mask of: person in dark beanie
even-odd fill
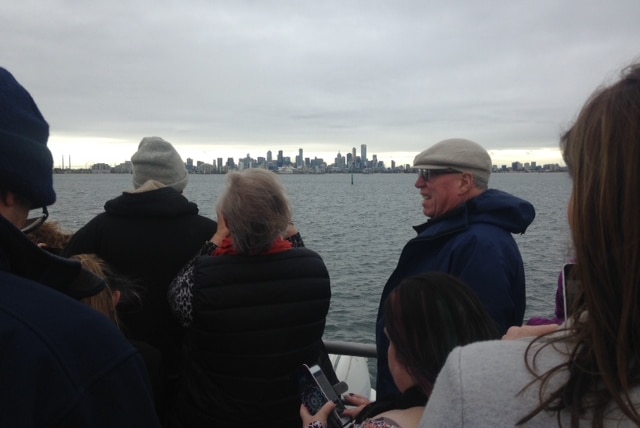
[[[94,218],[76,232],[63,253],[68,256],[84,253],[93,253],[104,259],[116,273],[138,282],[140,299],[136,302],[121,301],[118,307],[122,330],[130,340],[146,343],[158,349],[163,356],[164,392],[155,396],[159,412],[168,408],[164,399],[170,399],[177,378],[183,335],[183,330],[170,311],[167,295],[169,285],[182,266],[197,253],[201,246],[215,233],[217,226],[215,221],[200,215],[196,204],[187,200],[182,193],[189,180],[185,165],[174,147],[168,142],[158,137],[145,137],[139,144],[137,152],[131,158],[133,170],[133,190],[124,192],[104,205],[105,211]],[[161,414],[163,421],[166,415]]]
[[[23,231],[33,230],[47,218],[46,207],[54,203],[56,198],[52,183],[52,156],[47,147],[49,127],[31,96],[6,69],[0,67],[0,296],[0,334],[2,349],[0,353],[0,427],[18,427],[70,426],[77,427],[120,427],[159,426],[143,361],[138,353],[107,318],[75,300],[96,294],[104,288],[104,282],[81,268],[80,263],[58,257],[44,251],[29,240]],[[41,208],[44,213],[35,221],[27,220],[31,208]]]
[[[477,295],[503,335],[510,326],[522,324],[526,304],[524,267],[520,252],[512,234],[524,232],[534,219],[535,211],[532,204],[507,193],[488,187],[492,164],[489,154],[482,146],[470,140],[456,138],[440,141],[415,156],[413,168],[419,170],[415,186],[420,193],[424,215],[430,218],[427,222],[415,227],[417,236],[407,242],[401,253],[397,266],[383,289],[376,325],[377,367],[376,393],[378,399],[388,398],[398,393],[389,370],[387,353],[389,342],[384,332],[385,319],[382,309],[387,296],[406,277],[432,271],[444,272],[462,279]]]

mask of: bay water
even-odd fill
[[[395,267],[404,244],[416,234],[412,227],[426,221],[421,205],[422,199],[414,186],[417,174],[355,174],[352,179],[351,174],[280,174],[280,178],[287,191],[293,207],[294,222],[300,231],[306,246],[322,256],[331,276],[332,298],[325,335],[325,339],[375,343],[375,320],[382,288]],[[564,262],[570,257],[570,242],[565,210],[572,189],[570,179],[566,173],[503,173],[491,175],[490,187],[506,191],[531,202],[536,209],[536,218],[525,234],[515,236],[525,264],[527,287],[527,307],[525,319],[535,316],[552,316],[558,275]],[[56,204],[49,208],[51,219],[57,221],[66,231],[75,231],[102,211],[105,202],[132,188],[132,176],[127,174],[55,174],[54,185],[58,198]],[[226,175],[190,175],[184,195],[199,206],[200,214],[215,219],[215,203],[225,184]]]

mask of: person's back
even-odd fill
[[[193,273],[196,280],[193,303],[193,322],[185,338],[185,358],[179,396],[177,400],[179,427],[200,426],[204,423],[222,426],[273,426],[288,426],[299,424],[299,398],[297,388],[290,377],[294,369],[303,363],[314,364],[322,351],[322,337],[330,299],[329,275],[321,258],[313,251],[303,248],[295,248],[282,253],[262,256],[200,256]]]
[[[131,339],[148,343],[162,352],[167,372],[173,376],[177,371],[183,331],[170,313],[166,295],[170,282],[184,264],[216,230],[216,222],[199,214],[197,205],[187,200],[181,193],[188,179],[185,167],[175,149],[168,143],[157,137],[143,138],[137,153],[132,156],[133,176],[135,191],[126,192],[105,204],[105,212],[100,214],[76,232],[64,252],[66,256],[84,253],[94,253],[106,261],[117,273],[128,277],[139,285],[140,302],[122,302],[118,309],[123,331]]]
[[[125,341],[121,334],[106,317],[52,289],[4,271],[0,271],[0,333],[3,347],[0,357],[0,427],[36,427],[43,426],[82,427],[147,426],[157,419],[143,361],[136,350]]]
[[[324,352],[322,338],[331,295],[329,274],[321,257],[310,249],[293,247],[300,234],[289,235],[291,216],[285,193],[275,174],[266,170],[250,169],[228,175],[229,184],[218,201],[218,230],[209,244],[213,249],[205,246],[201,255],[188,264],[171,286],[169,295],[173,309],[187,328],[184,344],[184,357],[174,415],[175,427],[208,426],[250,427],[257,426],[289,427],[299,424],[299,396],[293,373],[304,363],[311,365],[319,363]]]
[[[436,389],[425,410],[421,427],[478,426],[515,426],[519,420],[532,411],[538,399],[539,387],[524,388],[535,379],[527,369],[523,358],[532,339],[510,341],[494,341],[478,343],[454,349],[436,383]],[[536,358],[536,368],[541,374],[566,361],[567,352],[571,350],[565,343],[543,347],[549,340],[543,339],[528,353],[529,363],[533,362],[532,356],[541,349]],[[557,414],[549,412],[542,412],[524,426],[545,428],[558,425]],[[567,379],[566,372],[553,378],[547,387],[549,392],[557,389]],[[570,414],[563,412],[561,418],[563,426],[570,426]],[[640,399],[640,389],[636,388],[631,395],[632,400],[636,402]],[[611,420],[620,419],[620,414],[614,411],[609,416]],[[626,426],[618,421],[611,426]],[[585,415],[586,421],[593,415]]]

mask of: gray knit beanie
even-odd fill
[[[472,141],[458,138],[442,140],[415,156],[413,168],[428,169],[445,169],[449,168],[463,172],[469,172],[486,184],[488,184],[492,168],[492,161],[487,151],[480,145]]]
[[[149,180],[156,180],[180,192],[184,190],[188,181],[188,175],[185,165],[180,156],[171,144],[159,137],[144,137],[140,143],[137,152],[133,155],[131,159],[133,171],[133,184],[136,189]]]

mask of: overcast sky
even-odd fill
[[[4,2],[0,16],[0,62],[30,91],[51,126],[50,146],[57,167],[71,155],[74,168],[96,162],[119,163],[129,159],[143,136],[158,135],[173,143],[182,156],[209,162],[217,157],[266,156],[267,149],[293,157],[301,147],[305,157],[322,157],[331,164],[337,152],[344,154],[367,143],[369,157],[406,164],[417,153],[444,138],[461,137],[475,140],[489,150],[496,164],[514,160],[562,163],[557,148],[558,135],[571,123],[584,101],[599,84],[616,78],[620,69],[640,57],[640,0],[430,1],[348,1],[241,1],[165,1],[161,0],[103,1],[22,0]]]

